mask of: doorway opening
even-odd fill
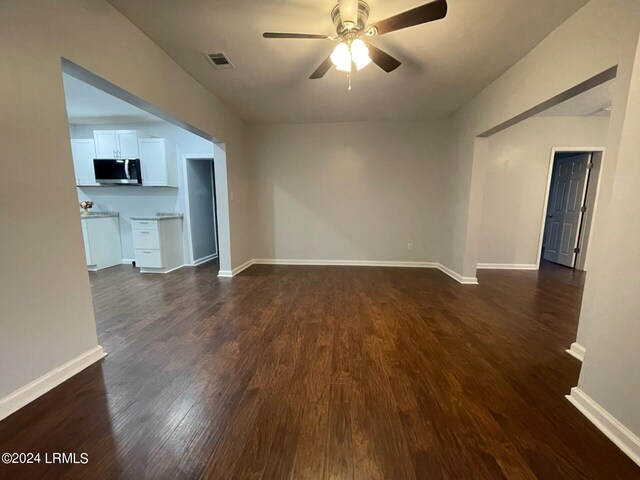
[[[587,270],[587,265],[589,240],[597,203],[601,167],[604,154],[604,149],[553,149],[551,159],[545,209],[545,219],[542,224],[541,243],[539,263],[543,260],[578,270]]]
[[[219,259],[219,252],[217,205],[216,196],[215,159],[208,155],[184,155],[182,165],[185,187],[186,230],[187,228],[190,261],[192,265],[196,266]]]
[[[542,263],[563,265],[576,270],[588,270],[589,262],[588,244],[598,198],[600,176],[612,107],[613,89],[616,83],[614,78],[489,136],[476,139],[476,155],[482,156],[483,170],[482,200],[479,227],[478,269],[540,270]],[[555,172],[563,165],[572,171]],[[557,189],[565,186],[565,191],[557,193]]]

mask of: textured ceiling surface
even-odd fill
[[[127,123],[142,122],[159,122],[159,118],[149,113],[69,75],[63,74],[67,114],[70,123],[82,124],[105,123],[116,123],[123,122]]]
[[[159,2],[154,0],[107,0],[171,56],[188,72],[249,123],[297,123],[343,121],[391,121],[435,119],[451,115],[526,54],[564,21],[585,4],[586,0],[449,0],[449,15],[443,20],[391,33],[374,39],[374,43],[404,63],[397,71],[387,74],[374,65],[354,74],[352,91],[348,91],[346,75],[332,69],[323,79],[312,81],[307,78],[331,52],[334,44],[326,40],[266,40],[260,35],[265,31],[335,34],[329,13],[337,0],[188,0]],[[423,4],[422,0],[370,0],[370,23]],[[224,52],[235,66],[233,70],[214,70],[203,53]]]

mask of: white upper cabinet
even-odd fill
[[[139,158],[138,139],[138,132],[135,130],[94,130],[94,138],[97,158],[106,159],[135,158]]]
[[[115,131],[111,130],[94,130],[94,136],[96,152],[96,158],[106,159],[113,158],[117,158],[117,145]]]
[[[94,140],[88,139],[75,139],[71,141],[72,153],[77,185],[95,185],[96,182],[93,163],[93,159],[96,158],[96,153]]]
[[[163,138],[140,138],[139,143],[140,161],[141,165],[143,186],[177,186],[177,170],[176,149],[173,143]]]
[[[138,139],[138,133],[134,130],[117,130],[115,131],[119,154],[119,158],[130,159],[136,159],[140,158]]]

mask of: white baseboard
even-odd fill
[[[121,264],[125,265],[128,264],[133,264],[134,261],[135,263],[135,259],[124,259],[124,257],[121,261]]]
[[[485,269],[508,270],[538,270],[538,266],[535,264],[511,264],[489,263],[478,263],[477,266],[478,269]]]
[[[464,277],[450,269],[436,262],[414,262],[392,261],[368,261],[346,260],[310,260],[288,259],[254,259],[252,264],[283,265],[306,265],[313,266],[317,265],[324,266],[362,266],[383,267],[406,268],[431,268],[438,269],[457,281],[462,284],[469,285],[477,285],[478,281],[476,277]]]
[[[237,267],[230,271],[226,270],[220,270],[217,277],[226,278],[231,278],[237,275],[254,264],[255,260],[252,259]]]
[[[164,270],[165,269],[158,269],[140,267],[140,273],[147,274],[167,274],[182,268],[188,266],[187,264],[183,264],[176,267]]]
[[[194,261],[193,266],[198,266],[218,258],[218,254],[211,254],[213,255],[206,256]]]
[[[478,285],[478,279],[475,277],[464,277],[458,273],[443,265],[439,264],[438,268],[444,273],[452,278],[461,284],[466,285]]]
[[[438,264],[433,262],[412,262],[390,261],[370,261],[348,260],[315,260],[283,259],[254,259],[253,264],[276,265],[295,265],[318,266],[360,266],[383,267],[410,268],[438,268]]]
[[[581,389],[576,387],[571,389],[571,394],[566,396],[568,400],[617,446],[637,464],[640,466],[640,438],[623,425],[614,417],[600,405],[596,402]]]
[[[230,271],[219,270],[218,277],[227,278],[231,278],[252,265],[290,265],[323,266],[355,266],[378,267],[409,268],[421,268],[438,269],[457,281],[462,284],[467,285],[477,285],[478,281],[476,277],[464,277],[450,269],[436,262],[414,262],[392,261],[370,261],[348,260],[320,260],[298,259],[253,259]]]
[[[584,362],[584,357],[586,350],[584,347],[576,342],[573,342],[570,348],[565,351],[582,362],[583,360]]]
[[[5,418],[86,368],[106,356],[102,346],[98,346],[86,352],[66,363],[56,368],[5,397],[0,400],[0,420]]]

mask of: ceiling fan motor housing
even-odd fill
[[[359,0],[358,3],[358,18],[357,25],[353,25],[352,22],[343,22],[340,14],[339,5],[336,5],[331,12],[331,17],[336,29],[338,35],[341,36],[352,31],[362,32],[364,29],[370,13],[370,7],[366,2]]]

